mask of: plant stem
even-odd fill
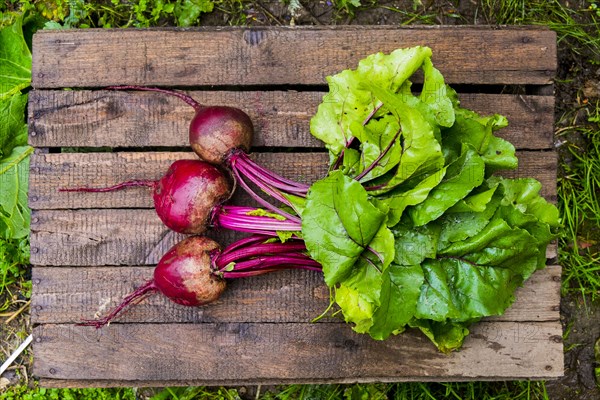
[[[147,87],[135,85],[123,85],[121,86],[111,86],[104,88],[111,90],[132,90],[149,91],[158,92],[177,97],[182,100],[186,103],[191,106],[197,111],[205,107],[199,103],[189,95],[179,92],[171,90],[153,87]]]
[[[123,299],[119,305],[115,308],[106,316],[100,319],[88,320],[84,320],[76,325],[83,326],[93,326],[98,329],[107,324],[119,314],[124,309],[131,303],[141,301],[145,296],[155,292],[158,290],[153,280],[150,280]]]
[[[99,188],[82,187],[72,188],[60,188],[58,192],[107,192],[119,190],[128,187],[146,186],[147,187],[153,188],[157,185],[157,181],[149,180],[133,180],[131,181],[122,182],[112,186]]]

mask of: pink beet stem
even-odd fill
[[[143,299],[147,295],[158,290],[153,280],[150,280],[130,294],[125,297],[119,305],[112,309],[110,313],[106,317],[90,320],[84,320],[76,325],[83,326],[93,326],[98,329],[107,324],[126,308],[130,303],[137,303]]]
[[[99,188],[82,187],[72,188],[60,188],[58,192],[107,192],[119,190],[124,188],[129,187],[145,186],[153,188],[157,185],[157,181],[147,180],[133,180],[116,184],[112,186]]]
[[[154,87],[148,87],[133,85],[124,85],[120,86],[112,86],[106,87],[106,89],[113,90],[132,90],[149,91],[158,92],[177,97],[182,100],[186,103],[191,106],[197,111],[198,111],[204,107],[190,96],[186,94],[171,90],[158,88]]]
[[[299,251],[305,251],[306,249],[304,242],[287,242],[285,243],[270,243],[260,244],[245,248],[238,249],[227,254],[221,254],[216,261],[216,265],[220,268],[226,267],[229,263],[255,256],[270,254],[275,254]]]

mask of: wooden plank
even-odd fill
[[[31,170],[30,179],[29,206],[33,209],[128,208],[153,208],[152,199],[147,188],[130,188],[120,191],[101,193],[82,193],[58,192],[58,188],[88,186],[101,187],[132,179],[142,179],[157,180],[164,174],[172,162],[179,159],[196,159],[195,154],[180,152],[176,153],[160,152],[153,153],[141,152],[130,153],[120,152],[118,153],[86,153],[36,154],[32,156],[30,166]],[[324,153],[255,153],[251,156],[263,166],[289,178],[306,183],[313,182],[326,174],[328,163],[328,156]],[[525,176],[537,178],[543,184],[542,195],[552,201],[556,201],[556,176],[557,160],[555,152],[519,151],[518,156],[521,164],[517,170],[502,172],[505,177]],[[250,200],[239,191],[231,201],[235,204],[247,204]],[[35,230],[38,225],[33,224]]]
[[[322,84],[325,76],[356,65],[361,58],[376,52],[389,52],[397,48],[418,45],[428,45],[433,49],[433,61],[450,83],[485,84],[550,84],[556,68],[556,33],[538,27],[531,29],[484,29],[468,27],[416,27],[410,28],[341,26],[334,27],[221,28],[130,30],[93,29],[65,31],[39,31],[33,37],[33,87],[38,88],[81,87],[95,87],[119,84],[137,84],[167,86]]]
[[[116,321],[119,323],[208,323],[212,322],[229,323],[251,322],[260,323],[308,322],[323,312],[329,304],[329,292],[320,273],[296,270],[245,279],[229,281],[227,290],[218,301],[204,307],[186,307],[175,304],[163,296],[155,295],[132,308]],[[97,314],[101,315],[118,304],[123,297],[152,277],[154,267],[69,267],[59,268],[35,267],[32,274],[33,290],[31,317],[34,324],[53,324],[76,323],[83,318],[91,319]],[[539,322],[559,320],[560,283],[561,267],[554,265],[537,272],[515,293],[516,301],[503,315],[487,319],[497,321]],[[337,319],[323,319],[327,322],[340,321]]]
[[[128,265],[155,265],[166,251],[185,237],[183,235],[175,233],[164,226],[153,210],[136,210],[118,209],[86,210],[47,210],[33,211],[31,225],[31,250],[30,263],[39,266],[63,266],[67,265],[78,266]],[[224,230],[211,230],[207,235],[215,239],[222,245],[226,245],[245,236],[241,233]],[[550,244],[547,254],[547,258],[554,258],[556,254],[556,246]]]
[[[188,125],[194,114],[194,110],[178,99],[155,93],[140,92],[82,91],[57,91],[35,90],[30,93],[29,109],[30,131],[30,144],[37,147],[137,147],[154,146],[189,147]],[[268,91],[195,91],[189,93],[202,104],[227,105],[241,108],[249,114],[255,126],[254,146],[294,147],[301,148],[322,148],[323,144],[309,134],[309,123],[323,97],[324,92]],[[506,116],[510,122],[508,127],[498,132],[500,136],[512,142],[516,148],[535,149],[547,149],[553,146],[553,116],[554,98],[550,96],[529,96],[464,93],[460,95],[462,105],[483,114],[499,113]]]
[[[95,380],[136,381],[143,385],[156,381],[193,382],[199,384],[216,384],[253,382],[349,382],[398,381],[425,377],[452,380],[456,378],[489,379],[548,378],[561,376],[563,371],[562,330],[559,321],[536,323],[494,322],[475,324],[461,351],[448,355],[441,354],[422,334],[411,332],[381,341],[372,340],[366,335],[357,335],[344,323],[290,324],[215,323],[197,324],[113,324],[101,330],[71,325],[42,325],[34,328],[34,375],[39,378],[88,380],[92,386]]]

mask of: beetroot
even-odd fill
[[[159,292],[174,302],[186,306],[199,306],[216,301],[226,288],[226,279],[232,279],[248,277],[286,269],[294,268],[321,271],[321,265],[306,255],[306,248],[302,240],[292,239],[284,243],[273,243],[271,237],[262,235],[254,235],[238,241],[222,251],[218,243],[206,237],[200,236],[190,236],[174,246],[161,258],[154,271],[153,279],[147,282],[126,297],[104,317],[92,320],[84,320],[78,325],[100,327],[107,324],[115,318],[131,304],[137,304],[148,295]]]
[[[176,232],[190,234],[199,234],[204,232],[209,225],[212,212],[214,208],[222,203],[230,197],[232,189],[230,182],[223,173],[213,166],[198,160],[180,160],[173,163],[167,172],[157,183],[154,189],[153,198],[156,211],[163,223],[168,227]]]
[[[309,185],[292,181],[262,167],[250,159],[247,154],[252,142],[254,131],[253,125],[248,115],[238,108],[223,106],[204,106],[188,95],[180,92],[166,89],[131,85],[125,86],[113,86],[106,88],[113,90],[137,90],[158,92],[179,98],[194,109],[196,113],[189,126],[189,138],[191,147],[199,157],[208,162],[215,164],[224,164],[229,166],[236,180],[245,191],[264,207],[291,220],[299,222],[299,218],[273,205],[256,194],[244,180],[245,178],[256,185],[266,193],[293,209],[294,205],[290,200],[290,196],[305,197],[308,189]]]
[[[208,228],[214,208],[224,202],[231,196],[232,186],[230,181],[217,167],[200,160],[178,160],[172,164],[165,175],[159,181],[145,180],[135,180],[124,182],[105,188],[90,188],[86,187],[74,188],[63,188],[58,191],[71,192],[106,192],[133,186],[147,186],[153,188],[153,197],[155,209],[162,222],[168,227],[176,232],[188,234],[201,234]]]
[[[189,140],[192,148],[201,159],[214,164],[220,164],[224,163],[229,153],[236,149],[241,149],[248,152],[252,144],[254,129],[251,119],[245,112],[237,108],[226,106],[203,106],[191,97],[183,93],[165,89],[130,85],[125,86],[111,86],[106,89],[119,90],[138,90],[159,92],[179,98],[195,109],[196,113],[189,126]]]

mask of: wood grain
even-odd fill
[[[178,99],[160,94],[144,92],[78,91],[57,91],[35,90],[30,93],[29,108],[30,132],[30,144],[37,147],[139,147],[152,146],[189,147],[188,125],[194,115],[194,110]],[[323,148],[323,144],[309,134],[309,123],[323,97],[324,92],[270,91],[195,91],[189,93],[202,104],[227,105],[241,108],[249,114],[255,126],[254,146],[309,148]],[[514,143],[516,148],[533,149],[547,149],[553,146],[553,116],[554,98],[550,96],[533,96],[462,93],[460,97],[462,106],[484,114],[498,113],[507,116],[510,126],[499,131],[498,135]]]
[[[121,152],[117,153],[89,153],[37,154],[32,156],[30,165],[31,171],[30,179],[29,206],[33,209],[132,208],[153,208],[153,202],[148,188],[129,188],[125,190],[103,193],[59,192],[59,188],[78,187],[102,187],[133,179],[158,180],[167,170],[169,165],[176,160],[197,158],[193,153],[147,152]],[[328,165],[328,156],[324,153],[255,153],[251,156],[263,166],[291,179],[307,183],[311,183],[325,175]],[[542,183],[542,195],[551,201],[556,201],[556,178],[557,158],[554,152],[521,151],[517,153],[520,163],[518,170],[502,172],[502,175],[509,177],[534,177]],[[247,204],[251,201],[239,189],[231,202],[235,204]],[[34,222],[34,230],[39,228]]]
[[[308,322],[323,312],[329,304],[329,292],[320,273],[296,270],[228,282],[228,288],[218,301],[204,307],[186,307],[175,304],[163,296],[155,295],[132,308],[125,314],[117,319],[116,323],[237,323],[248,322],[259,323]],[[33,324],[51,324],[78,323],[82,318],[89,319],[104,314],[119,303],[123,297],[152,277],[154,267],[128,266],[124,267],[70,267],[58,268],[36,267],[32,273],[33,290],[35,294],[32,299],[31,316]],[[497,321],[534,322],[559,321],[560,282],[561,266],[549,266],[545,269],[537,272],[515,293],[516,301],[503,315],[487,319]],[[323,319],[327,322],[335,322],[339,319]]]
[[[353,332],[344,323],[288,324],[216,323],[194,324],[113,324],[101,330],[89,327],[46,324],[34,328],[35,377],[56,379],[131,381],[141,382],[164,381],[194,382],[200,384],[211,384],[253,382],[305,382],[318,380],[332,382],[395,381],[435,376],[439,379],[467,378],[474,379],[511,379],[561,376],[563,368],[562,330],[557,322],[543,323],[490,322],[475,325],[461,350],[448,356],[441,353],[421,334],[413,331],[381,342]]]
[[[89,29],[81,31],[39,31],[33,37],[33,63],[32,72],[34,88],[83,87],[98,87],[120,84],[136,84],[166,86],[243,85],[306,85],[323,84],[325,76],[347,68],[354,68],[359,60],[375,52],[389,52],[397,48],[425,44],[433,49],[433,61],[449,83],[484,84],[550,84],[556,70],[556,34],[550,30],[534,29],[483,29],[468,27],[415,27],[406,29],[395,27],[340,27],[226,28],[129,30]]]

